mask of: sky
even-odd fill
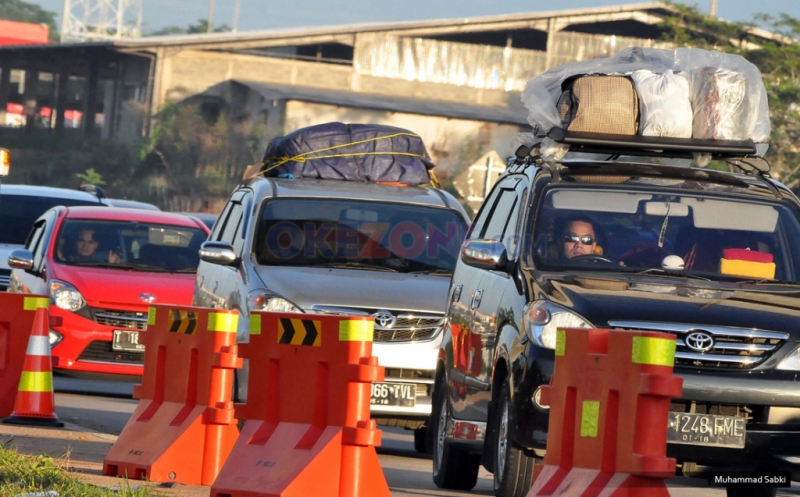
[[[638,3],[647,0],[560,0],[556,2],[539,0],[408,0],[398,1],[376,0],[291,0],[287,2],[275,0],[241,0],[239,31],[249,31],[332,25],[344,25],[375,22],[392,22],[474,17],[515,13],[538,12],[578,8],[588,8]],[[144,34],[168,26],[185,27],[207,17],[210,1],[214,1],[213,25],[232,25],[235,0],[143,0]],[[766,13],[775,16],[783,12],[800,19],[800,0],[718,0],[717,16],[722,19],[748,23],[756,13]],[[26,0],[58,14],[59,26],[64,0]],[[712,0],[674,0],[678,3],[687,2],[708,13]]]

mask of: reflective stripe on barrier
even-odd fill
[[[373,321],[371,317],[360,317],[275,313],[253,313],[250,317],[250,343],[240,345],[241,356],[249,359],[248,403],[236,405],[237,418],[246,420],[241,435],[211,490],[211,495],[219,497],[288,496],[341,497],[387,497],[390,493],[374,448],[380,443],[380,432],[370,418],[370,394],[372,381],[383,381],[383,370],[372,355]]]
[[[674,477],[676,461],[666,457],[666,439],[670,399],[681,395],[682,379],[672,374],[675,351],[675,336],[661,333],[596,329],[565,329],[556,332],[555,369],[549,385],[542,388],[541,402],[550,407],[547,449],[543,464],[535,467],[533,486],[527,497],[541,496],[603,495],[608,496],[669,496],[664,479]]]
[[[104,461],[103,474],[155,481],[174,481],[187,484],[210,485],[218,474],[238,436],[231,397],[234,369],[241,367],[236,341],[237,312],[202,308],[156,305],[149,309],[147,330],[140,333],[139,342],[145,345],[144,373],[142,383],[134,388],[134,396],[141,401]]]
[[[20,384],[21,375],[27,354],[32,354],[49,357],[50,353],[49,341],[47,337],[36,337],[36,343],[32,344],[30,339],[36,313],[39,308],[49,310],[49,297],[12,293],[0,292],[0,350],[0,418],[8,417],[12,413]]]

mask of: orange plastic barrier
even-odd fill
[[[26,356],[25,354],[34,322],[35,312],[40,307],[49,307],[49,298],[44,296],[35,296],[13,293],[0,292],[0,339],[0,418],[8,417],[12,413],[17,395],[21,375]]]
[[[236,334],[238,316],[236,312],[199,308],[159,305],[150,307],[147,330],[140,333],[139,341],[145,345],[144,374],[142,384],[134,387],[134,397],[140,399],[139,404],[104,461],[103,474],[155,481],[170,481],[198,485],[211,485],[228,456],[238,436],[231,395],[234,369],[241,367],[242,360],[237,357]]]
[[[48,315],[49,303],[49,298],[43,297],[28,297],[24,302],[24,308],[31,310],[35,309],[34,320],[28,341],[13,411],[9,417],[2,422],[9,424],[58,427],[64,426],[55,413],[51,352],[49,340],[49,319]]]
[[[533,487],[527,496],[634,496],[669,496],[664,479],[674,477],[676,460],[665,457],[668,417],[670,398],[681,396],[682,378],[672,375],[676,336],[662,333],[619,331],[596,329],[568,329],[557,331],[555,370],[549,386],[542,390],[542,402],[550,406],[547,450],[543,466],[536,466]]]
[[[384,380],[384,370],[372,355],[373,321],[371,317],[355,317],[276,313],[252,313],[250,324],[250,343],[241,345],[241,355],[250,359],[247,404],[236,406],[237,417],[246,421],[238,441],[211,490],[211,497],[279,496],[284,497],[389,497],[390,493],[374,448],[380,443],[380,432],[369,418],[371,382]]]

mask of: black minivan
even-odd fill
[[[548,407],[540,403],[541,386],[549,383],[553,371],[556,328],[583,327],[660,331],[676,334],[675,373],[683,377],[683,397],[671,402],[667,450],[685,474],[697,475],[708,469],[792,471],[792,478],[800,480],[800,202],[789,189],[769,177],[767,165],[745,141],[726,147],[711,141],[643,148],[639,137],[627,144],[617,136],[610,145],[572,141],[572,151],[606,152],[607,160],[574,159],[554,161],[520,150],[481,207],[465,242],[452,279],[445,329],[436,372],[429,442],[433,452],[433,479],[440,488],[471,489],[475,484],[480,463],[493,474],[497,496],[525,496],[531,485],[534,462],[545,454],[548,426]],[[687,166],[694,152],[710,153],[721,170]],[[660,156],[687,157],[686,166],[660,165]],[[728,428],[711,434],[692,429],[715,422]],[[748,495],[774,495],[775,489],[753,488]]]

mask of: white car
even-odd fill
[[[11,269],[8,264],[8,256],[12,250],[24,248],[26,239],[34,222],[39,216],[52,207],[60,205],[67,206],[87,206],[108,205],[107,201],[95,195],[83,191],[40,186],[4,184],[0,186],[0,291],[5,291],[8,285],[11,273]]]

